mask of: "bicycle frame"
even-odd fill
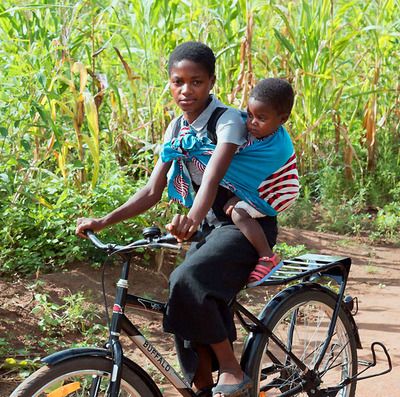
[[[120,374],[122,367],[122,349],[119,339],[122,330],[134,344],[158,369],[169,381],[182,396],[191,397],[196,396],[189,384],[181,377],[151,343],[128,318],[124,312],[125,307],[132,307],[142,310],[162,314],[167,304],[127,293],[128,287],[128,276],[130,264],[130,254],[123,254],[124,261],[121,278],[117,284],[117,291],[114,305],[110,331],[111,335],[108,346],[112,352],[114,360],[114,367],[111,379],[111,397],[117,396],[119,388]],[[275,336],[273,332],[264,325],[265,324],[234,299],[230,304],[231,308],[247,331],[255,333],[260,332],[264,333],[303,371],[308,371],[307,366],[295,355]],[[343,273],[344,281],[341,286],[333,317],[330,326],[327,339],[313,370],[317,370],[328,347],[333,334],[345,288],[347,276],[345,265],[338,263],[325,267],[329,270],[334,267],[339,267]],[[308,277],[321,272],[320,268],[302,274],[301,278]],[[251,322],[245,322],[244,316]]]
[[[145,240],[139,240],[125,247],[112,244],[105,245],[99,241],[92,235],[91,240],[98,248],[108,252],[118,254],[123,260],[123,265],[121,277],[117,284],[117,289],[110,329],[110,337],[105,347],[112,353],[113,363],[110,385],[110,397],[117,397],[120,387],[123,358],[122,348],[118,338],[123,330],[138,349],[155,365],[181,395],[188,397],[197,396],[190,386],[174,369],[128,318],[124,312],[126,306],[161,314],[165,311],[166,303],[143,298],[139,296],[128,294],[128,277],[132,253],[136,247],[142,246],[176,248],[176,245],[169,244],[170,238],[166,236],[161,243],[156,239],[160,236],[158,228],[149,228],[146,235],[144,230]],[[306,282],[313,277],[324,275],[335,279],[340,285],[332,317],[328,330],[328,334],[313,368],[308,368],[291,350],[291,341],[289,336],[288,346],[284,345],[276,335],[268,328],[264,324],[265,319],[256,317],[234,299],[230,303],[231,310],[237,317],[246,330],[254,335],[264,333],[307,377],[318,373],[318,369],[329,346],[332,338],[343,299],[351,263],[350,258],[331,257],[324,255],[315,255],[311,254],[297,257],[291,260],[285,261],[285,266],[289,271],[278,271],[262,285],[284,285],[294,281]],[[346,378],[341,384],[325,389],[315,390],[316,397],[335,396],[338,391],[350,383],[389,372],[391,368],[390,358],[385,347],[376,341],[372,346],[374,362],[368,364],[368,368],[376,364],[374,345],[382,346],[389,363],[389,369],[381,373],[363,377],[359,377],[365,370],[360,372],[351,378]],[[357,348],[362,348],[355,322],[349,308],[344,304],[344,310],[352,325]],[[297,387],[280,395],[287,397],[295,395],[304,390],[300,383]],[[94,381],[93,390],[97,389]],[[155,235],[153,229],[157,229]],[[244,318],[248,319],[247,323]]]

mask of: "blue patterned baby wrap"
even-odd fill
[[[245,145],[234,155],[232,162],[220,185],[230,190],[239,198],[249,204],[258,211],[269,216],[274,216],[290,206],[299,194],[299,182],[294,148],[290,136],[284,127],[280,126],[275,133],[261,140],[256,139],[252,142]],[[163,144],[161,152],[161,158],[163,162],[173,161],[168,176],[168,194],[171,200],[176,201],[187,207],[191,207],[195,198],[190,175],[185,164],[186,161],[192,161],[200,171],[204,172],[210,158],[216,146],[206,137],[199,139],[189,126],[183,126],[177,138]]]

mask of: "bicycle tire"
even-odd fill
[[[326,338],[330,321],[334,310],[337,295],[331,289],[310,283],[302,283],[288,288],[276,296],[265,309],[260,317],[265,319],[264,324],[284,343],[286,347],[291,345],[291,351],[311,369]],[[279,349],[273,341],[269,342],[269,338],[263,333],[255,336],[245,368],[246,373],[254,379],[254,386],[250,393],[251,397],[259,397],[279,396],[283,394],[301,396],[313,395],[312,391],[300,391],[296,394],[292,394],[300,385],[301,381],[307,381],[301,370]],[[341,307],[331,343],[319,368],[318,374],[322,382],[320,388],[339,385],[345,378],[354,376],[357,372],[357,346],[353,327],[343,307]],[[353,383],[348,385],[337,394],[338,397],[354,397],[357,384]],[[308,381],[307,388],[312,385]],[[317,389],[314,384],[311,388]],[[296,317],[296,323],[292,320]],[[274,358],[275,364],[271,363]]]
[[[106,393],[112,368],[112,361],[104,357],[79,357],[60,362],[54,365],[49,366],[47,365],[41,368],[31,375],[12,393],[10,397],[25,397],[66,396],[70,397],[79,396],[90,396],[90,389],[94,376],[100,376],[102,379],[97,396],[101,397],[106,395]],[[126,397],[155,396],[154,391],[146,383],[139,374],[124,364],[122,372],[122,376],[120,392],[119,396]],[[63,392],[61,387],[66,387]]]

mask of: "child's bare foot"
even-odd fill
[[[232,212],[235,207],[235,205],[241,200],[236,196],[235,196],[231,198],[224,204],[223,210],[227,216],[231,216]]]

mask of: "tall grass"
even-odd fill
[[[216,90],[223,100],[244,107],[249,89],[261,78],[270,75],[286,77],[294,84],[298,95],[292,119],[293,136],[303,148],[299,153],[306,170],[314,163],[315,148],[335,138],[337,152],[341,148],[340,139],[353,149],[353,155],[362,158],[361,149],[354,149],[353,144],[361,138],[367,151],[367,171],[375,167],[378,141],[388,139],[393,128],[388,113],[393,114],[393,107],[400,90],[392,83],[398,76],[398,24],[393,17],[399,4],[396,0],[365,3],[327,0],[277,1],[191,2],[150,0],[134,1],[125,0],[93,3],[58,1],[14,6],[4,3],[1,11],[3,102],[13,90],[13,107],[7,106],[19,127],[3,129],[3,135],[21,137],[21,130],[33,136],[34,158],[38,159],[43,140],[53,133],[57,151],[66,143],[65,129],[74,131],[74,139],[67,145],[76,145],[78,160],[83,161],[85,150],[91,153],[92,161],[96,162],[93,151],[83,147],[83,135],[89,127],[84,115],[84,91],[96,99],[97,110],[101,104],[100,120],[102,134],[109,129],[110,114],[120,125],[110,138],[114,142],[121,131],[132,133],[137,129],[143,133],[133,133],[151,143],[159,142],[169,118],[164,111],[173,109],[166,85],[166,59],[176,44],[185,40],[203,40],[215,50],[218,57],[218,83]],[[16,148],[21,148],[22,142],[17,140]],[[8,117],[7,110],[1,116]],[[353,167],[350,161],[345,167]]]
[[[368,2],[337,0],[267,0],[202,1],[162,0],[102,0],[90,3],[65,0],[47,0],[11,2],[7,0],[0,5],[0,181],[2,220],[6,224],[5,208],[36,205],[54,208],[62,195],[70,194],[91,196],[113,170],[114,164],[129,175],[130,183],[139,183],[151,171],[153,159],[168,123],[177,111],[168,91],[167,58],[176,45],[187,40],[200,40],[208,44],[217,54],[217,81],[215,92],[222,100],[241,108],[246,106],[249,91],[259,79],[270,76],[287,78],[296,89],[296,101],[288,127],[295,143],[302,177],[303,192],[309,197],[341,203],[344,197],[352,197],[362,191],[364,204],[382,205],[392,201],[399,190],[400,58],[400,23],[398,15],[400,0],[377,0]],[[65,187],[53,195],[46,189],[55,178],[63,180]]]

